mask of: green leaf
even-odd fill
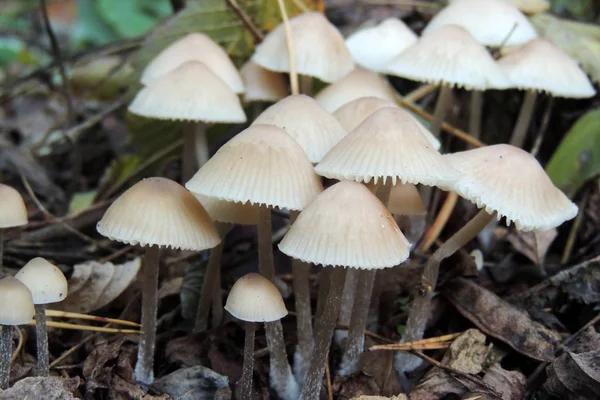
[[[573,197],[586,182],[600,173],[600,109],[588,112],[579,119],[564,137],[546,167],[546,171],[555,185],[565,192],[566,196]]]
[[[103,20],[96,7],[94,0],[77,0],[77,10],[78,14],[77,23],[74,34],[74,40],[77,47],[83,47],[88,44],[95,45],[102,45],[107,44],[117,39],[117,36],[113,33],[111,29]]]
[[[72,198],[69,207],[69,215],[73,215],[90,207],[93,203],[97,192],[94,190],[92,191],[75,193]]]
[[[141,36],[150,31],[157,22],[156,17],[145,13],[143,9],[139,7],[139,3],[130,0],[126,1],[118,0],[97,0],[96,5],[103,19],[120,38],[133,38]],[[167,0],[155,0],[164,2]]]

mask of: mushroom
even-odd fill
[[[282,74],[268,70],[251,61],[247,61],[240,69],[240,74],[243,80],[245,87],[245,91],[243,95],[243,99],[245,103],[260,102],[275,102],[287,96],[289,92],[286,82]]]
[[[340,182],[325,190],[302,211],[280,243],[279,248],[283,253],[306,262],[333,267],[326,304],[322,313],[317,320],[314,352],[300,398],[305,399],[318,399],[333,332],[339,311],[342,291],[347,267],[354,268],[376,269],[385,268],[400,264],[408,257],[410,244],[406,240],[387,209],[364,185],[354,182]],[[362,350],[362,340],[356,344],[358,355]]]
[[[138,349],[138,358],[135,370],[136,380],[149,385],[153,380],[154,351],[156,338],[157,314],[158,299],[157,295],[160,248],[164,246],[178,249],[198,251],[214,247],[221,242],[213,221],[195,197],[176,182],[163,178],[154,177],[142,180],[127,190],[110,206],[97,226],[98,232],[109,239],[143,247],[147,247],[141,272],[142,288],[142,332]]]
[[[274,321],[278,321],[288,314],[282,297],[276,286],[269,280],[257,273],[250,273],[237,280],[231,289],[224,308],[233,316],[245,322],[245,339],[242,377],[237,391],[239,394],[236,398],[252,400],[252,387],[254,360],[254,343],[256,323],[262,322],[266,325]]]
[[[0,381],[0,389],[7,389],[9,385],[12,351],[13,326],[26,324],[30,321],[35,313],[33,301],[31,293],[27,287],[23,283],[16,279],[9,277],[0,280]]]
[[[14,277],[20,281],[28,287],[31,293],[35,307],[36,334],[37,354],[37,372],[38,376],[49,376],[48,338],[46,324],[46,304],[61,302],[66,298],[68,291],[68,284],[64,275],[60,269],[43,258],[38,257],[29,261]]]
[[[26,225],[28,222],[27,210],[23,199],[19,192],[10,186],[0,183],[0,204],[3,204],[0,208],[0,278],[3,274],[2,269],[3,259],[4,230],[8,228]]]

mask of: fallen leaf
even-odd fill
[[[549,393],[561,399],[574,400],[600,398],[600,350],[578,354],[567,352],[558,357],[546,370],[549,379],[545,382],[544,387]]]
[[[533,231],[529,232],[515,231],[511,231],[505,237],[516,251],[524,255],[534,263],[539,265],[543,263],[550,246],[558,234],[557,230],[555,228],[545,231]]]
[[[135,279],[141,267],[141,257],[137,257],[128,262],[114,266],[114,273],[109,283],[99,297],[94,306],[94,309],[98,309],[103,307],[118,297]]]
[[[78,399],[73,394],[77,389],[81,383],[80,377],[76,377],[65,379],[54,377],[30,377],[22,379],[17,382],[9,389],[0,392],[0,399],[12,400],[19,399],[33,399],[56,400],[65,400]]]
[[[520,371],[509,371],[504,369],[497,363],[490,366],[483,378],[483,381],[502,395],[502,400],[520,400],[525,397],[526,387],[526,378]],[[496,398],[486,394],[482,393],[483,396],[481,400]]]
[[[394,358],[394,352],[367,352],[363,352],[360,361],[360,370],[365,375],[373,378],[377,384],[378,388],[378,392],[375,394],[390,395],[395,394],[401,391],[402,387],[397,374],[393,366]],[[365,349],[373,344],[370,339],[367,338],[365,345]]]
[[[404,394],[398,394],[400,395],[390,397],[378,396],[360,395],[362,396],[352,398],[351,400],[408,400],[408,397]]]
[[[469,329],[456,338],[444,356],[444,364],[458,371],[470,374],[479,374],[482,370],[482,366],[492,346],[485,344],[486,339],[485,335],[478,330],[474,329]]]
[[[125,342],[124,337],[102,345],[96,346],[86,359],[83,365],[82,371],[86,381],[85,386],[87,395],[93,395],[97,389],[107,389],[111,387],[112,373],[115,364],[114,362],[118,357]]]
[[[220,375],[208,368],[198,365],[192,367],[181,369],[155,380],[151,387],[159,393],[168,393],[176,400],[186,398],[192,398],[198,400],[213,400],[218,390],[229,387],[229,380],[224,376]]]

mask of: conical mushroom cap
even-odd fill
[[[418,37],[405,23],[398,19],[389,17],[376,26],[362,29],[349,36],[346,40],[346,44],[349,49],[353,59],[359,65],[372,71],[384,73],[389,62],[409,46],[415,43]]]
[[[258,208],[249,203],[229,202],[231,201],[221,200],[217,198],[194,194],[214,221],[233,224],[248,225],[257,225],[259,220],[258,213]]]
[[[354,66],[351,56],[342,36],[334,25],[329,22],[322,14],[315,12],[307,12],[290,19],[291,33],[297,73],[303,75],[315,77],[325,82],[335,82],[350,72]],[[280,72],[290,72],[287,46],[284,25],[280,24],[265,37],[264,41],[257,46],[252,61],[269,70]]]
[[[413,80],[436,84],[460,87],[471,90],[504,89],[510,87],[510,82],[485,48],[479,43],[463,28],[456,25],[445,25],[422,37],[418,41],[392,60],[388,67],[388,73]]]
[[[289,92],[287,84],[283,75],[279,73],[268,70],[249,60],[240,70],[241,75],[246,89],[243,98],[246,103],[259,101],[272,102],[279,100],[287,96]]]
[[[423,35],[427,35],[447,25],[458,25],[463,27],[480,43],[487,46],[497,47],[501,45],[510,46],[519,46],[538,36],[535,29],[524,14],[520,12],[516,6],[505,0],[453,0],[433,18],[423,31]]]
[[[512,220],[517,229],[524,231],[539,230],[549,230],[576,216],[578,209],[551,181],[536,159],[529,153],[519,148],[504,143],[451,154],[444,156],[460,174],[460,178],[450,187],[461,196],[473,202],[480,208],[484,208],[488,213],[497,212],[499,216],[505,216],[509,225]]]
[[[10,186],[0,183],[0,229],[26,225],[28,222],[27,210],[23,199],[19,192]]]
[[[224,308],[233,316],[243,321],[250,322],[270,322],[279,320],[288,314],[282,297],[276,286],[270,281],[261,275],[256,273],[250,273],[237,280],[231,289]]]
[[[403,183],[433,185],[450,185],[457,177],[457,173],[423,135],[413,118],[401,109],[388,107],[375,112],[339,142],[322,160],[315,168],[317,173],[328,178],[366,182],[391,179],[394,185],[398,179]]]
[[[150,118],[161,119],[212,122],[225,122],[238,123],[245,122],[246,118],[237,95],[216,75],[205,65],[196,61],[187,61],[140,90],[129,107],[129,112]]]
[[[302,210],[322,189],[321,183],[305,153],[297,142],[282,129],[271,125],[258,124],[251,126],[237,135],[220,148],[214,156],[186,183],[186,187],[192,192],[229,201],[257,204],[294,210]]]
[[[378,269],[391,267],[400,264],[408,258],[410,245],[385,206],[362,184],[347,181],[335,184],[322,193],[301,212],[279,245],[279,249],[285,254],[303,261],[317,264],[365,269]]]
[[[427,213],[418,190],[416,186],[412,184],[396,184],[391,189],[388,204],[388,208],[391,213],[399,215],[424,215]]]
[[[585,98],[594,96],[596,92],[585,73],[574,60],[547,39],[533,39],[518,50],[502,58],[498,62],[500,67],[516,87],[523,90],[531,90],[545,92],[557,97],[576,98]]]
[[[60,269],[43,258],[38,257],[29,261],[14,277],[21,281],[28,287],[31,292],[34,304],[47,304],[59,302],[66,298],[68,291],[68,284],[66,278]]]
[[[162,51],[147,65],[142,74],[141,83],[145,85],[149,85],[187,61],[197,61],[203,63],[229,87],[233,91],[238,94],[244,93],[244,85],[242,79],[235,66],[227,54],[222,48],[206,35],[201,33],[191,33],[174,42]]]
[[[399,108],[396,104],[390,101],[381,99],[374,97],[362,97],[345,104],[336,110],[333,114],[338,120],[346,131],[349,132],[353,130],[367,118],[380,109],[388,107]],[[437,138],[415,118],[414,119],[424,135],[436,149],[440,148],[441,144]],[[409,115],[409,112],[404,111]]]
[[[27,286],[17,279],[10,277],[0,279],[0,325],[9,325],[9,326],[26,324],[31,321],[35,313],[32,295]]]
[[[156,177],[142,180],[127,190],[110,206],[97,226],[98,232],[110,239],[133,245],[148,246],[154,245],[181,249],[198,251],[214,247],[221,241],[216,229],[214,223],[197,199],[180,185],[175,182],[164,178]]]
[[[276,126],[283,129],[299,143],[312,163],[317,163],[336,144],[347,134],[336,118],[323,109],[314,99],[305,95],[291,95],[269,107],[257,117],[253,124],[267,124]]]

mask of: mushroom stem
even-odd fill
[[[235,397],[245,400],[251,400],[252,396],[254,360],[254,351],[255,329],[255,323],[251,322],[246,322],[245,333],[244,355],[243,362],[243,370],[239,388],[238,396]]]
[[[0,279],[4,277],[3,260],[4,240],[4,229],[0,228]]]
[[[0,389],[7,389],[9,385],[12,351],[12,338],[13,326],[5,325],[0,325]]]
[[[159,260],[160,250],[158,246],[154,245],[147,248],[144,258],[144,266],[142,272],[142,307],[141,334],[138,349],[138,357],[135,369],[135,374],[137,381],[147,385],[151,384],[154,378],[153,370],[154,364],[154,353],[156,336],[158,296],[157,298],[158,286]]]
[[[511,137],[510,144],[520,148],[522,148],[524,142],[529,128],[535,105],[537,96],[536,92],[528,89],[525,93],[519,115]]]
[[[450,101],[452,91],[452,87],[447,85],[442,84],[439,91],[435,109],[431,123],[430,131],[435,137],[439,137],[440,131],[446,115]]]
[[[339,316],[338,320],[341,324],[350,325],[354,300],[356,294],[359,271],[353,268],[348,270],[346,275],[342,297]],[[348,330],[342,329],[335,330],[334,339],[335,342],[340,345],[344,339],[348,338]]]
[[[469,133],[474,137],[478,139],[480,138],[481,128],[482,111],[483,103],[483,91],[477,90],[472,90],[470,97],[470,108],[469,129]]]
[[[45,377],[49,375],[48,338],[46,324],[46,308],[44,304],[35,304],[36,337],[37,351],[37,376]]]
[[[219,326],[223,320],[223,304],[221,276],[220,270],[219,273],[216,274],[215,289],[213,292],[212,307],[212,326],[215,327]]]
[[[300,85],[300,93],[308,96],[312,96],[312,85],[313,81],[311,76],[305,75],[299,75]]]
[[[182,157],[181,182],[184,184],[191,179],[197,170],[196,149],[196,124],[192,122],[186,122],[183,126],[183,142]]]
[[[401,342],[408,342],[421,339],[423,336],[428,318],[430,302],[437,282],[439,271],[439,266],[442,261],[453,254],[475,237],[494,217],[496,213],[489,213],[483,208],[465,225],[451,237],[445,241],[443,245],[437,249],[429,259],[422,274],[418,292],[415,296],[412,303],[406,327],[406,332]],[[408,365],[413,357],[410,353],[398,352],[396,355],[395,364],[396,368],[399,373],[409,370]]]
[[[327,268],[323,268],[318,276],[318,285],[317,302],[315,315],[316,319],[320,319],[324,309],[327,302],[327,297],[329,290],[331,278],[332,269]]]
[[[259,219],[257,228],[258,232],[258,242],[259,264],[259,272],[266,278],[274,282],[274,276],[275,276],[273,256],[272,239],[271,211],[268,206],[261,205],[258,211],[259,215]]]

